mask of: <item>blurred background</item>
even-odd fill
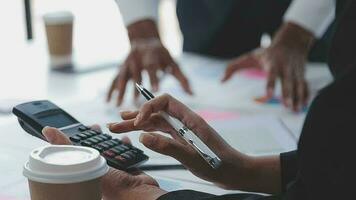
[[[128,52],[129,48],[129,44],[125,29],[121,18],[117,4],[114,0],[30,0],[31,5],[33,28],[33,40],[27,40],[26,35],[26,28],[24,0],[0,0],[0,23],[1,27],[0,40],[0,100],[7,99],[23,99],[47,97],[47,91],[51,84],[47,84],[51,79],[57,77],[47,78],[52,75],[44,68],[48,68],[48,54],[45,34],[44,23],[42,18],[45,13],[56,11],[67,10],[72,12],[75,18],[74,25],[74,36],[73,40],[74,60],[82,67],[93,65],[101,66],[110,63],[120,63]],[[162,33],[162,40],[175,57],[181,53],[182,40],[177,23],[175,12],[175,0],[163,0],[160,6],[160,11],[161,19],[168,22],[161,23],[160,30]],[[107,77],[109,82],[111,77]]]

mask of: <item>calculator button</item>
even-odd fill
[[[86,131],[89,133],[93,136],[100,134],[96,132],[97,131],[91,130]]]
[[[121,144],[120,146],[117,146],[113,148],[115,149],[121,152],[121,153],[125,151],[125,150],[122,146]]]
[[[111,149],[114,153],[119,154],[123,153],[123,152],[114,148]]]
[[[92,148],[94,148],[100,152],[102,152],[104,150],[103,147],[99,146],[100,145],[96,145]]]
[[[83,133],[76,135],[82,139],[86,139],[88,137],[84,134]]]
[[[103,142],[104,140],[104,139],[98,136],[96,136],[92,138],[95,139],[99,141],[99,142]]]
[[[87,130],[88,128],[84,126],[80,126],[79,125],[78,130],[82,132],[83,131]]]
[[[97,137],[102,139],[103,141],[108,140],[106,136],[103,134],[98,135]]]
[[[93,135],[87,132],[83,132],[82,135],[83,133],[86,137],[87,138],[91,137]]]
[[[124,153],[120,155],[126,159],[132,159],[132,157],[126,153]]]
[[[85,141],[81,143],[81,145],[86,146],[92,146],[94,144],[88,141]]]
[[[116,155],[113,151],[109,150],[106,151],[102,153],[104,154],[104,155],[108,157],[114,157]]]
[[[116,138],[110,141],[114,143],[114,145],[118,145],[122,143],[121,142],[119,139]]]
[[[106,149],[109,149],[110,147],[110,146],[104,143],[100,143],[99,145]]]
[[[103,135],[106,139],[107,140],[111,140],[112,138],[113,137],[107,134],[103,134]]]
[[[133,147],[132,147],[131,151],[135,153],[143,153],[143,151],[137,148]]]
[[[128,155],[132,157],[130,158],[135,158],[136,156],[136,154],[131,151],[128,151],[124,153]]]
[[[97,139],[93,138],[89,138],[88,141],[92,142],[94,144],[100,143],[99,142]]]
[[[122,147],[122,148],[127,151],[127,150],[131,149],[129,148],[131,147],[125,144],[120,146]]]
[[[77,136],[74,136],[70,137],[70,139],[71,141],[76,143],[80,141],[81,139],[81,138]]]
[[[117,156],[115,156],[115,160],[122,162],[126,162],[126,159],[123,157],[119,155]]]
[[[104,142],[110,146],[110,147],[114,147],[115,145],[115,143],[110,140],[111,141],[109,141]]]

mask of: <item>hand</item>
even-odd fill
[[[132,172],[132,174],[112,168],[111,167],[109,171],[102,179],[101,184],[103,195],[104,200],[128,200],[151,199],[156,199],[160,196],[166,193],[166,192],[160,189],[158,183],[151,177],[139,171]],[[42,132],[45,137],[51,144],[64,145],[68,145],[72,144],[68,137],[56,128],[45,127]],[[126,137],[124,137],[123,142],[128,143],[131,141]],[[99,131],[101,127],[95,126],[93,128]]]
[[[252,158],[235,150],[221,138],[217,132],[211,127],[199,116],[174,98],[168,95],[164,95],[155,98],[145,103],[139,111],[133,112],[123,112],[121,115],[124,121],[123,122],[108,124],[110,131],[117,133],[122,133],[135,130],[154,131],[161,131],[170,134],[174,139],[162,135],[157,133],[143,133],[140,137],[140,142],[153,151],[173,157],[179,161],[194,174],[199,177],[212,182],[224,188],[231,189],[259,190],[255,185],[251,174],[252,170]],[[180,120],[190,129],[200,137],[222,160],[222,164],[219,168],[215,170],[208,165],[192,147],[182,139],[174,129],[163,119],[159,113],[161,111],[167,112],[170,115]]]
[[[156,26],[151,20],[145,20],[128,27],[129,35],[131,43],[131,50],[123,65],[121,66],[118,74],[112,83],[107,97],[107,101],[110,101],[115,90],[119,91],[117,102],[118,106],[122,104],[124,97],[127,84],[130,79],[133,79],[133,84],[142,82],[141,72],[145,70],[147,71],[153,91],[157,91],[159,87],[159,80],[156,74],[160,71],[171,73],[180,83],[183,88],[188,94],[192,94],[188,79],[184,75],[177,64],[173,59],[167,49],[163,45],[160,40]],[[140,94],[135,90],[135,99]]]
[[[265,49],[259,49],[238,58],[230,63],[225,71],[225,75],[222,81],[224,82],[230,79],[234,72],[247,68],[255,67],[263,69],[268,72],[267,89],[267,97],[272,97],[274,93],[275,83],[278,78],[281,80],[282,90],[282,99],[285,106],[295,111],[299,111],[307,104],[309,93],[307,83],[304,77],[305,71],[305,66],[310,48],[314,40],[313,35],[302,28],[291,23],[284,24],[274,38],[271,46]]]

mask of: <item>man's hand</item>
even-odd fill
[[[163,45],[160,40],[156,25],[152,20],[143,20],[128,27],[129,36],[131,43],[131,50],[127,58],[121,67],[119,73],[113,81],[107,96],[107,101],[111,100],[113,92],[117,89],[119,93],[117,101],[117,105],[121,105],[124,98],[127,83],[132,79],[133,83],[141,83],[142,79],[141,72],[147,70],[153,92],[159,89],[159,80],[157,73],[160,71],[171,73],[180,83],[183,88],[188,94],[193,94],[188,81],[188,80],[179,68],[177,64],[173,59],[167,49]],[[135,89],[135,97],[139,96],[138,93]]]
[[[274,94],[275,83],[277,79],[281,79],[282,91],[282,98],[285,106],[295,111],[299,111],[307,104],[309,93],[307,83],[304,76],[305,72],[305,66],[308,54],[312,44],[313,44],[314,38],[312,34],[300,27],[291,23],[287,23],[282,26],[275,36],[270,47],[263,49],[259,49],[238,58],[229,64],[226,70],[222,81],[224,82],[230,79],[234,72],[247,68],[255,67],[263,69],[268,72],[267,88],[267,96],[271,98]]]
[[[145,103],[139,111],[131,112],[122,112],[121,115],[123,122],[108,124],[109,129],[113,132],[118,133],[122,133],[137,130],[149,131],[151,133],[143,133],[140,137],[140,142],[153,151],[173,157],[179,161],[194,174],[199,177],[212,182],[224,188],[231,189],[238,189],[247,191],[272,192],[279,190],[279,171],[272,176],[277,178],[269,179],[268,184],[262,184],[258,174],[262,174],[259,169],[255,174],[255,159],[239,152],[234,149],[221,138],[219,134],[211,127],[199,116],[174,98],[168,95],[164,95],[155,98]],[[159,113],[163,111],[168,113],[169,115],[178,119],[190,129],[221,158],[222,162],[221,166],[217,169],[213,169],[186,141],[182,139],[176,131],[163,119]],[[151,131],[159,131],[167,133],[172,137],[167,137],[161,134],[155,133]],[[274,164],[273,166],[279,166],[278,161]],[[270,171],[265,169],[263,171]]]
[[[135,171],[130,174],[126,172],[111,168],[110,168],[109,172],[103,177],[101,183],[103,195],[104,200],[133,200],[146,199],[153,200],[166,193],[166,191],[160,189],[158,183],[151,177],[139,171]],[[68,145],[72,144],[68,137],[56,128],[45,127],[42,132],[45,137],[51,144],[64,145]],[[123,138],[123,142],[128,143],[130,142],[127,137]],[[94,125],[93,129],[100,130],[100,127]]]

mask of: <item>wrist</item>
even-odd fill
[[[129,38],[131,43],[138,40],[151,40],[153,39],[161,41],[160,40],[158,29],[156,24],[153,20],[145,19],[146,20],[141,20],[136,22],[132,24],[127,27],[128,35]]]
[[[271,45],[272,48],[275,47],[286,49],[299,52],[299,53],[308,54],[310,50],[314,43],[315,39],[314,35],[312,33],[298,25],[291,22],[285,22],[277,32],[275,35]]]

